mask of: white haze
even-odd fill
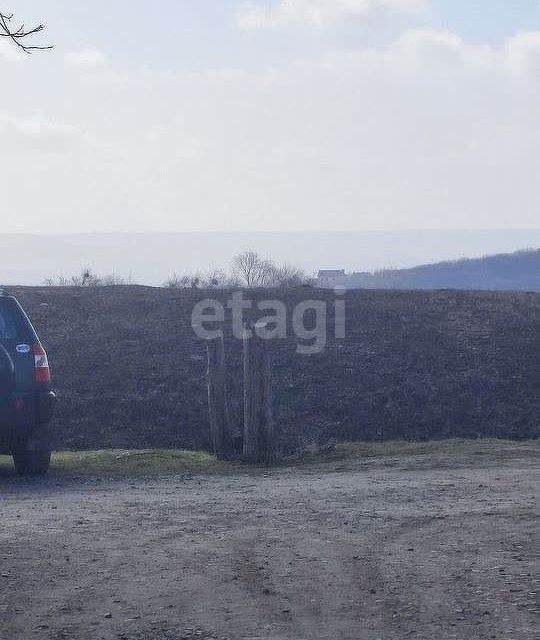
[[[293,233],[199,233],[177,234],[97,234],[57,236],[43,235],[0,235],[0,253],[2,257],[0,284],[42,284],[46,278],[68,277],[88,267],[100,275],[115,274],[139,284],[160,285],[175,272],[179,275],[229,267],[234,254],[252,248],[264,256],[275,260],[300,266],[309,274],[321,268],[343,268],[349,271],[373,270],[388,267],[404,267],[462,257],[474,257],[526,248],[540,248],[540,230],[504,231],[422,231],[404,232],[336,233],[313,232]]]
[[[0,145],[1,231],[6,232],[190,231],[389,230],[416,228],[471,229],[539,228],[538,181],[540,165],[540,30],[514,32],[498,43],[472,42],[442,27],[420,22],[424,3],[390,0],[337,2],[277,0],[263,16],[244,7],[224,18],[221,29],[243,46],[244,57],[223,54],[222,63],[203,64],[210,43],[202,40],[199,51],[146,65],[126,63],[126,57],[140,60],[143,54],[101,50],[87,38],[77,47],[58,41],[54,51],[21,58],[1,42]],[[75,33],[82,28],[74,8],[65,8]],[[47,3],[35,4],[35,14],[47,18]],[[300,36],[306,47],[294,46]],[[149,51],[161,44],[149,41]]]

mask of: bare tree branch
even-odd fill
[[[255,251],[247,251],[236,256],[233,261],[233,272],[242,279],[247,287],[262,287],[266,286],[270,283],[272,272],[274,267],[273,263],[262,258]]]
[[[26,53],[29,54],[34,50],[44,50],[53,48],[53,45],[39,46],[41,45],[32,45],[26,44],[25,38],[41,32],[45,29],[44,25],[40,24],[35,27],[26,30],[24,23],[16,27],[12,24],[13,14],[4,13],[0,11],[0,38],[4,37],[9,39],[19,48]]]

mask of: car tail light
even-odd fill
[[[51,382],[51,375],[46,352],[40,344],[36,344],[33,348],[33,351],[35,363],[35,381],[40,384],[45,384]]]

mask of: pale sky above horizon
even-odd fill
[[[540,169],[540,0],[529,0],[159,0],[150,6],[139,0],[50,0],[0,0],[0,8],[30,25],[42,21],[48,26],[38,42],[56,44],[53,51],[20,56],[3,38],[0,42],[0,187],[3,193],[0,232],[83,232],[96,231],[461,229],[540,228],[538,181]]]

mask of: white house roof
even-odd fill
[[[319,270],[318,275],[319,278],[324,277],[330,277],[345,276],[345,270],[343,269],[339,270],[335,269],[337,270]]]

